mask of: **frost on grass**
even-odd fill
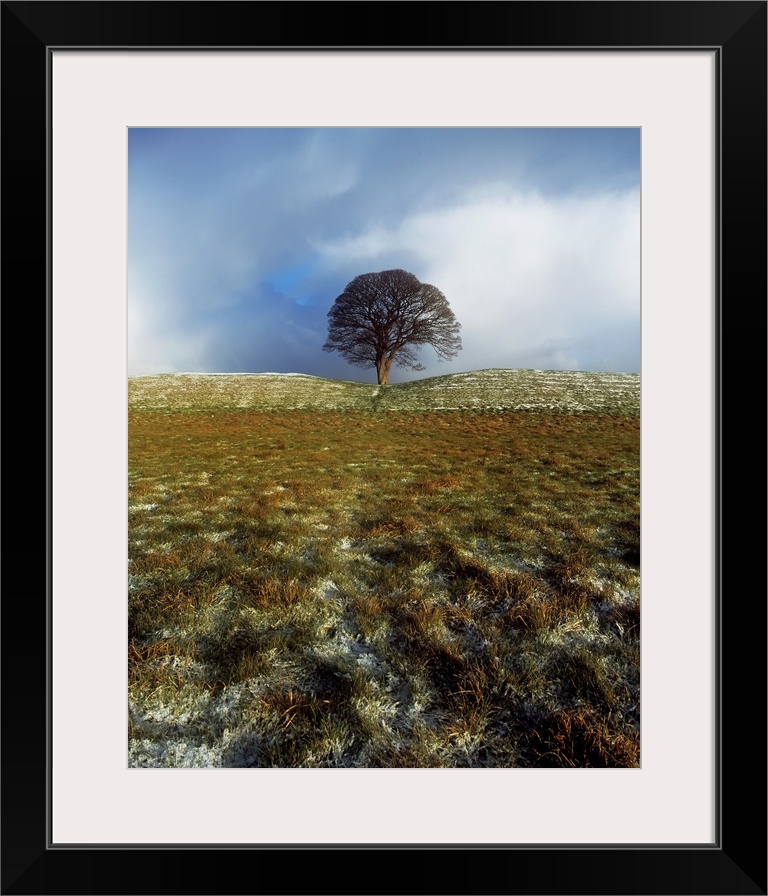
[[[129,378],[129,406],[132,410],[239,409],[348,409],[388,411],[417,411],[479,409],[565,413],[597,412],[630,414],[640,412],[640,376],[636,374],[516,369],[490,369],[468,373],[459,373],[381,387],[364,383],[328,379],[301,374],[203,374],[181,373]]]
[[[574,725],[592,725],[590,737],[572,742],[562,764],[636,766],[637,754],[615,752],[621,738],[637,743],[639,715],[639,376],[571,372],[486,370],[382,387],[287,374],[181,374],[129,380],[129,613],[131,650],[129,766],[138,767],[427,767],[547,765]],[[591,753],[572,753],[589,741]]]

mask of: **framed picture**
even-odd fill
[[[28,331],[45,332],[46,450],[46,535],[37,505],[14,517],[4,615],[3,893],[231,892],[642,893],[766,893],[765,706],[765,604],[761,580],[756,600],[752,553],[764,550],[734,493],[723,490],[737,435],[725,439],[725,396],[740,354],[739,469],[764,469],[764,426],[742,411],[745,383],[764,383],[766,267],[766,6],[765,2],[444,4],[436,26],[427,3],[400,8],[415,17],[404,42],[397,7],[374,3],[345,6],[345,28],[357,39],[337,44],[331,6],[318,4],[4,2],[2,6],[5,295],[24,289]],[[126,761],[126,735],[127,385],[131,307],[126,292],[130,222],[128,168],[133,129],[352,128],[626,128],[640,133],[642,556],[642,718],[640,759],[594,767],[514,767],[515,763],[442,767],[251,767]],[[30,551],[30,532],[46,544],[46,585],[29,597],[29,575],[42,550]],[[10,414],[28,419],[28,388],[10,396]],[[162,340],[162,326],[141,329],[146,358]],[[281,707],[285,728],[300,718],[297,703]],[[343,874],[326,859],[343,859],[352,873]],[[422,35],[416,11],[431,17]],[[151,298],[141,313],[159,309]]]

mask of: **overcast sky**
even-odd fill
[[[181,129],[129,129],[128,228],[128,373],[134,375],[174,372],[295,372],[375,383],[375,371],[355,367],[336,354],[321,351],[327,336],[327,313],[347,284],[359,274],[401,267],[443,291],[460,325],[463,349],[454,360],[439,362],[430,346],[421,350],[423,373],[393,366],[390,382],[491,367],[640,372],[640,129],[327,128]]]

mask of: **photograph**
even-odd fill
[[[128,130],[127,344],[128,348],[128,765],[132,768],[635,768],[641,765],[640,648],[641,128],[529,128],[187,128],[133,127]]]
[[[765,468],[765,418],[744,412],[744,391],[765,400],[767,0],[512,2],[400,6],[347,3],[341,20],[321,4],[1,0],[4,288],[14,341],[39,339],[41,359],[5,388],[7,482],[39,487],[40,500],[8,498],[4,613],[2,896],[247,893],[763,896],[768,892],[765,744],[746,707],[766,705],[766,604],[748,558],[765,555],[764,527],[745,524],[745,481],[734,492],[737,440],[741,475]],[[32,382],[40,380],[45,412],[29,414]],[[732,411],[739,353],[740,412]],[[30,440],[26,419],[44,431]]]

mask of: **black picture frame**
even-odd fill
[[[530,2],[383,3],[191,2],[2,2],[2,273],[10,347],[5,382],[7,502],[5,585],[2,606],[2,894],[278,893],[597,894],[766,894],[766,599],[764,518],[766,323],[766,1],[684,0],[680,2]],[[716,842],[711,845],[529,846],[488,847],[288,846],[270,848],[134,845],[59,848],[50,839],[51,750],[50,745],[51,567],[52,383],[51,379],[50,56],[55,48],[89,49],[180,48],[364,49],[516,48],[713,49],[718,55],[718,208],[716,408],[717,506],[717,781]],[[32,440],[26,423],[33,418],[39,426]],[[744,508],[758,496],[758,513]],[[19,353],[35,345],[34,357]]]

